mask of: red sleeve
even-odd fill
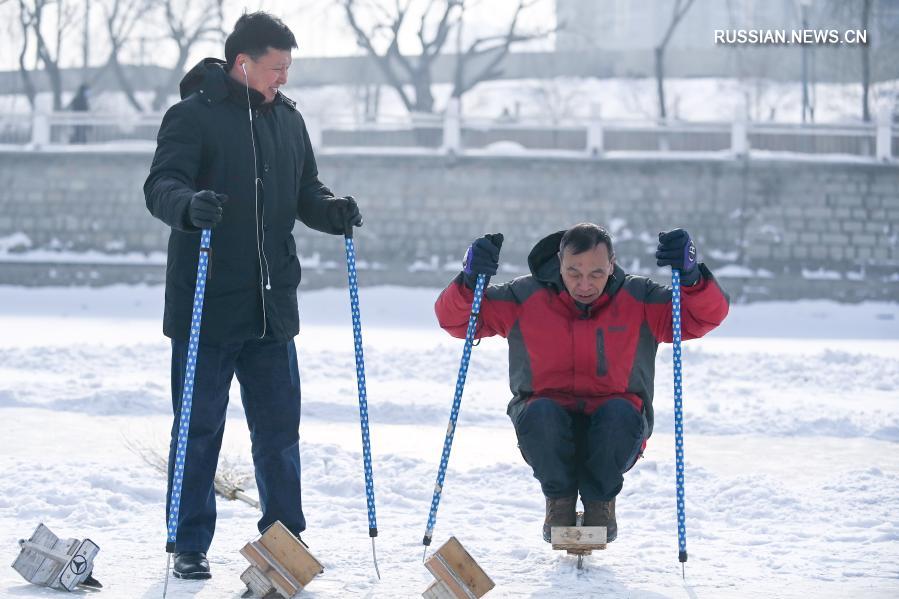
[[[690,287],[681,287],[681,317],[682,339],[687,340],[701,337],[721,324],[729,312],[729,297],[721,288],[712,274],[703,264],[699,264],[703,276],[698,283]],[[671,292],[671,288],[648,281],[650,288],[647,293],[647,301],[645,305],[646,319],[657,341],[669,343],[673,341]]]
[[[514,300],[508,284],[487,287],[481,302],[480,315],[475,338],[488,337],[498,335],[506,337],[517,319],[520,305]],[[463,282],[460,274],[441,293],[435,304],[435,312],[440,326],[455,337],[464,339],[466,335],[474,294]]]

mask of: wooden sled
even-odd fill
[[[322,564],[311,554],[301,541],[288,530],[281,522],[277,521],[266,530],[258,540],[250,542],[239,551],[251,564],[240,577],[248,588],[243,597],[280,597],[289,599],[301,591],[316,576],[324,571]]]
[[[586,527],[581,525],[583,518],[583,513],[578,511],[576,527],[551,527],[551,541],[553,550],[564,550],[570,555],[578,556],[577,568],[582,569],[584,556],[591,555],[593,550],[605,550],[607,545],[607,530],[605,526],[595,527]]]
[[[426,599],[478,599],[494,588],[495,584],[454,536],[450,539],[428,558],[425,565],[436,579],[421,595]]]
[[[95,557],[99,551],[99,547],[89,539],[60,539],[41,522],[29,539],[19,541],[21,552],[11,566],[31,583],[52,588],[71,592],[79,586],[98,588],[102,586],[91,576]]]

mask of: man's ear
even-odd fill
[[[235,66],[239,72],[246,74],[246,65],[249,60],[249,56],[243,53],[239,53],[235,59]]]

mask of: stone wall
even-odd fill
[[[832,297],[842,299],[899,299],[899,166],[857,162],[789,160],[675,159],[663,157],[589,159],[566,156],[464,156],[341,153],[319,155],[321,178],[338,194],[355,194],[363,210],[366,224],[356,237],[361,269],[372,271],[361,280],[432,284],[445,280],[472,239],[486,232],[506,233],[503,260],[512,273],[524,271],[528,249],[543,235],[587,219],[607,226],[614,234],[619,262],[630,272],[656,273],[652,256],[658,231],[678,226],[689,229],[696,239],[703,258],[741,298]],[[146,213],[141,189],[152,155],[145,150],[125,153],[80,149],[63,152],[0,152],[0,252],[0,283],[45,282],[50,268],[58,274],[54,281],[160,280],[159,252],[164,252],[168,229]],[[295,231],[306,272],[323,271],[320,280],[340,283],[344,246],[337,239],[307,230],[299,222]],[[21,256],[37,256],[40,249],[66,250],[85,257],[66,267],[50,257],[23,267]],[[93,267],[99,275],[83,274],[96,250],[104,260],[121,256],[123,265]],[[156,253],[154,258],[134,263],[134,253]],[[25,234],[32,245],[15,244]]]

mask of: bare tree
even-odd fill
[[[167,98],[181,78],[191,49],[199,42],[207,40],[223,40],[226,34],[223,28],[224,22],[224,0],[196,0],[191,3],[174,0],[155,0],[161,2],[164,12],[166,34],[165,38],[174,42],[178,50],[177,58],[165,82],[156,89],[152,105],[153,110],[160,110],[165,107]]]
[[[861,47],[862,61],[862,86],[863,90],[862,105],[863,121],[868,122],[871,120],[869,96],[871,81],[870,56],[870,45],[867,40]],[[861,23],[861,29],[867,32],[869,26],[872,6],[872,0],[862,0]]]
[[[62,78],[59,62],[63,47],[64,38],[75,22],[76,6],[67,0],[19,0],[20,18],[25,33],[22,51],[20,55],[20,68],[23,68],[29,38],[28,29],[34,34],[36,55],[43,65],[49,79],[53,97],[53,110],[62,110]],[[35,93],[33,88],[25,93]],[[29,96],[30,101],[33,105],[33,96]]]
[[[372,58],[389,85],[396,91],[404,105],[411,112],[432,112],[434,103],[432,89],[434,64],[455,29],[459,41],[453,96],[458,97],[481,81],[496,78],[501,72],[499,66],[513,44],[545,36],[548,32],[526,34],[518,30],[521,11],[534,4],[536,0],[519,0],[513,19],[504,34],[479,38],[471,42],[465,51],[461,50],[461,30],[465,9],[471,2],[464,0],[395,0],[392,8],[386,8],[386,2],[375,0],[337,0],[344,10],[348,23],[356,36],[357,44]],[[400,47],[401,34],[407,22],[413,21],[411,14],[416,14],[418,54],[403,52]],[[362,23],[366,12],[374,14],[373,24],[367,27]]]
[[[357,44],[373,59],[390,86],[396,90],[405,107],[411,112],[432,112],[434,100],[431,90],[432,78],[432,65],[446,41],[453,26],[462,10],[463,0],[445,0],[437,24],[428,31],[428,23],[434,8],[438,5],[438,0],[429,0],[420,20],[418,32],[418,40],[421,47],[418,56],[405,56],[400,49],[400,33],[407,19],[413,0],[396,0],[395,11],[391,11],[375,0],[363,3],[353,0],[338,0],[344,9],[348,22],[356,37]],[[375,24],[367,31],[361,23],[360,15],[366,8],[377,13]],[[413,94],[408,93],[404,84],[407,79],[412,84]],[[388,46],[382,53],[376,48],[385,42]]]
[[[29,103],[32,109],[34,109],[37,92],[34,84],[31,78],[31,74],[26,63],[34,18],[34,14],[27,9],[24,0],[19,0],[19,21],[22,29],[23,39],[18,58],[19,68],[23,83],[24,90]]]
[[[86,79],[90,55],[90,17],[92,0],[84,0],[84,13],[82,25],[82,79]]]
[[[655,71],[660,118],[664,120],[667,116],[664,87],[664,57],[667,46],[671,39],[676,29],[692,5],[695,0],[675,0],[671,19],[659,45],[655,47],[654,51],[655,59]]]
[[[558,125],[564,121],[578,116],[578,108],[589,104],[589,96],[584,90],[566,83],[564,79],[554,78],[552,79],[541,79],[530,89],[530,93],[539,107],[539,114],[548,117],[552,125]]]
[[[545,37],[559,29],[555,28],[525,33],[519,31],[520,18],[523,11],[539,2],[541,0],[519,0],[512,18],[504,33],[492,36],[481,37],[473,40],[465,51],[461,50],[462,31],[464,24],[464,4],[462,8],[463,15],[459,20],[458,29],[459,49],[458,49],[452,96],[458,98],[480,82],[498,78],[502,75],[501,64],[509,53],[512,45]]]
[[[110,47],[106,65],[112,69],[120,88],[128,101],[137,111],[141,112],[145,109],[138,100],[133,86],[127,76],[119,58],[119,54],[125,45],[130,41],[134,28],[151,10],[153,6],[150,0],[102,0],[102,6]]]
[[[825,7],[831,16],[835,17],[841,22],[858,22],[861,30],[866,31],[868,35],[866,43],[860,45],[860,73],[853,67],[852,74],[859,76],[862,88],[861,111],[863,121],[867,122],[871,120],[870,104],[871,88],[871,52],[872,38],[871,34],[877,19],[872,24],[872,11],[874,7],[874,0],[828,0]]]

